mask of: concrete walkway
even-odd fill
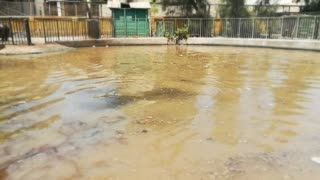
[[[54,52],[58,52],[65,51],[73,49],[73,48],[58,44],[37,44],[32,46],[22,45],[6,45],[5,48],[1,49],[0,47],[0,55],[19,55],[34,54],[38,54]]]

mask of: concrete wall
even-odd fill
[[[249,39],[227,38],[189,38],[187,42],[182,42],[182,44],[191,45],[198,45],[221,46],[230,46],[249,47],[272,48],[288,49],[311,50],[316,51],[320,51],[320,40],[288,40],[254,39]],[[82,41],[62,42],[59,43],[71,47],[81,47],[104,46],[112,46],[135,45],[167,45],[167,38],[109,38],[111,39],[99,40],[88,40]],[[172,45],[174,43],[169,43]]]
[[[249,39],[229,38],[189,38],[186,44],[193,45],[206,45],[227,46],[231,46],[252,47],[271,48],[290,49],[309,50],[320,51],[320,41],[318,40],[294,40],[272,39]]]

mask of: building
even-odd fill
[[[4,0],[0,0],[0,16],[79,16],[83,17],[87,16],[87,4],[79,0],[10,0],[12,1]],[[301,8],[305,5],[304,0],[246,0],[245,5],[250,12],[254,15],[259,8],[273,8],[278,15],[285,14],[299,13]],[[178,4],[173,0],[171,4],[164,6],[163,0],[152,0],[151,10],[149,15],[159,17],[173,17],[186,16],[186,11],[184,7]],[[116,3],[145,2],[150,2],[150,0],[99,0],[99,3],[90,3],[89,6],[93,16],[111,17],[111,10],[107,7],[111,4]],[[222,0],[206,0],[206,14],[210,17],[220,17],[219,9],[225,5]],[[94,0],[86,0],[89,2],[98,2]],[[191,14],[195,14],[195,10],[193,10]]]
[[[245,5],[249,12],[253,13],[254,14],[256,10],[260,7],[271,8],[275,9],[275,12],[279,14],[286,14],[299,13],[301,8],[305,5],[304,0],[250,0],[246,0]],[[180,16],[185,14],[183,8],[172,1],[172,5],[166,6],[168,7],[163,8],[163,0],[155,0],[151,10],[153,16]],[[207,10],[210,17],[220,17],[219,10],[221,7],[225,6],[225,5],[222,0],[207,0]]]

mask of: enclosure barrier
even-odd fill
[[[29,30],[29,23],[28,18],[0,18],[0,44],[15,44],[13,45],[22,44],[27,44],[31,45],[31,34]]]
[[[185,26],[189,28],[189,35],[192,37],[215,37],[238,38],[250,38],[273,39],[311,39],[320,40],[320,16],[284,16],[282,17],[266,17],[244,18],[156,18],[153,20],[152,31],[154,36],[161,37],[167,32],[173,34],[177,29]]]
[[[0,17],[0,44],[29,44],[37,38],[47,43],[61,41],[70,41],[92,39],[100,39],[114,37],[163,37],[167,33],[174,34],[179,28],[188,27],[190,37],[214,37],[237,38],[266,39],[297,39],[320,40],[320,16],[291,16],[275,17],[253,18],[152,18],[148,19],[144,18],[136,18],[128,20],[107,18],[96,18],[92,19],[73,17],[38,17],[23,18]]]
[[[30,30],[33,37],[44,38],[45,42],[67,41],[80,40],[106,38],[112,36],[112,23],[110,18],[98,18],[94,19],[70,17],[61,17],[63,18],[55,17],[36,17],[34,18],[30,18]]]

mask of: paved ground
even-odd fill
[[[33,54],[37,54],[53,52],[68,51],[66,50],[74,49],[72,48],[57,44],[37,44],[32,46],[22,45],[6,45],[5,48],[0,50],[0,55],[16,55]]]

